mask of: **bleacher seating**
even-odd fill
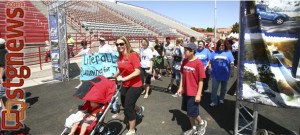
[[[106,1],[100,1],[101,5],[105,6],[118,13],[123,16],[128,18],[135,22],[140,24],[146,28],[147,28],[163,36],[179,36],[182,35],[176,32],[172,31],[172,28],[165,24],[159,21],[149,17],[137,11],[133,10],[133,8],[118,4]]]
[[[67,22],[75,29],[79,32],[82,29],[84,29],[91,33],[108,33],[112,36],[162,36],[183,37],[193,36],[197,37],[201,36],[201,34],[192,30],[186,26],[179,23],[152,11],[144,8],[134,6],[121,3],[116,4],[115,2],[101,1],[79,1],[72,4],[65,9],[67,16]],[[26,6],[22,8],[25,10],[25,18],[21,20],[25,21],[25,26],[21,29],[26,33],[25,38],[25,43],[42,43],[49,38],[48,29],[48,21],[44,15],[34,7],[30,1],[24,1]],[[0,31],[1,37],[5,37],[6,16],[4,12],[0,12]],[[51,0],[43,0],[44,4],[48,5],[54,1]],[[4,8],[6,3],[7,2],[1,1],[0,4],[0,8]]]
[[[99,4],[101,3],[94,2],[92,3],[87,1],[85,2],[79,2],[71,6],[66,9],[67,15],[75,20],[76,20],[87,30],[94,33],[97,32],[103,33],[104,32],[111,32],[113,36],[117,36],[142,35],[149,36],[147,35],[152,35],[153,32],[149,31],[149,30],[135,24],[119,16],[113,12],[112,12]]]
[[[152,18],[156,20],[159,20],[160,22],[165,24],[174,29],[176,29],[176,33],[177,32],[187,37],[190,36],[192,36],[199,37],[203,35],[191,29],[189,25],[188,27],[187,25],[170,18],[171,17],[167,17],[155,12],[148,9],[142,8],[131,8],[132,10],[136,10],[137,12],[147,16],[147,17]]]
[[[21,1],[24,2],[24,6],[21,8],[23,9],[25,14],[24,17],[25,18],[18,18],[20,19],[13,18],[16,20],[22,21],[24,22],[24,26],[19,28],[18,29],[23,31],[25,34],[24,36],[25,44],[44,43],[44,41],[49,39],[48,26],[48,21],[46,17],[42,14],[41,15],[40,11],[33,6],[30,1]],[[5,11],[5,8],[7,4],[7,1],[0,1],[0,27],[1,37],[4,38],[5,38],[7,33],[5,29],[6,25],[10,25],[6,23],[6,21],[7,17],[3,11]]]

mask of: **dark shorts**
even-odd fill
[[[151,79],[152,75],[147,73],[146,70],[149,70],[151,68],[142,68],[142,73],[143,71],[142,75],[143,73],[142,81],[143,83],[148,84],[150,85],[151,83]]]
[[[197,117],[199,114],[199,103],[196,103],[195,100],[195,96],[187,96],[184,94],[182,94],[182,104],[181,108],[182,110],[187,112],[188,117]]]

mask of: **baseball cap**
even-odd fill
[[[105,41],[105,38],[101,37],[100,36],[99,41]]]
[[[191,49],[195,51],[196,53],[197,49],[197,45],[194,43],[190,43],[192,42],[185,44],[184,43],[183,47],[186,47]]]
[[[5,44],[5,40],[1,38],[0,39],[0,44]]]

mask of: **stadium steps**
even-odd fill
[[[199,37],[203,36],[202,34],[191,29],[187,26],[184,26],[184,25],[174,21],[175,20],[172,20],[163,16],[158,13],[155,13],[155,12],[148,9],[134,8],[132,8],[132,9],[137,11],[148,16],[149,17],[153,18],[154,19],[160,20],[161,22],[170,26],[180,31],[179,33],[182,34],[181,32],[183,32],[192,36]]]
[[[49,18],[48,13],[48,6],[43,3],[43,1],[31,1],[32,5],[34,5],[47,19]],[[79,31],[75,30],[71,25],[67,23],[67,33],[79,33]],[[82,34],[83,33],[87,33],[85,34],[89,35],[89,32],[83,29],[81,29]]]
[[[100,6],[104,7],[102,8],[109,12],[127,21],[128,22],[132,23],[133,25],[138,26],[146,30],[147,31],[151,32],[152,35],[158,36],[159,35],[155,32],[149,29],[148,29],[137,23],[136,23],[133,21],[117,13],[113,11],[109,8],[105,6],[104,6],[100,3],[96,4],[99,6]]]

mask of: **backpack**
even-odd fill
[[[174,56],[174,61],[177,62],[181,62],[182,60],[182,53],[180,48],[180,47],[175,49],[176,52],[176,49],[180,50],[179,51],[179,56]]]

